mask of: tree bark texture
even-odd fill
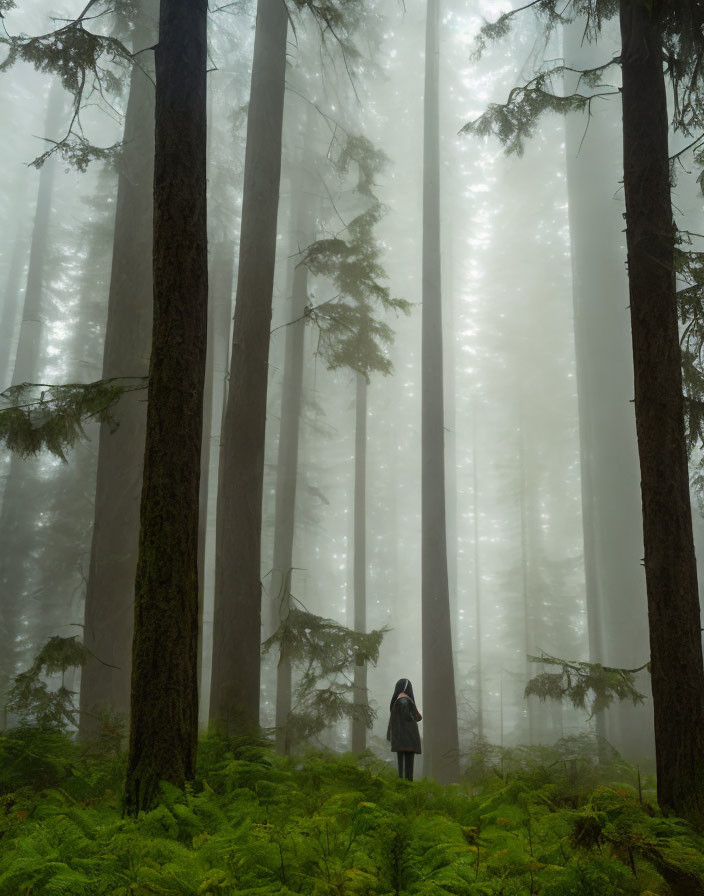
[[[424,126],[422,290],[422,664],[424,716],[424,773],[442,782],[456,781],[459,776],[458,734],[449,600],[445,508],[443,376],[440,234],[439,93],[439,0],[428,0],[426,30]]]
[[[354,631],[362,633],[367,632],[366,609],[366,502],[367,409],[368,385],[365,377],[357,372],[356,381],[354,504],[354,550],[353,573],[354,605]],[[358,663],[354,667],[353,687],[354,703],[360,706],[368,705],[367,680],[367,663]],[[366,724],[363,716],[355,714],[352,721],[351,746],[353,752],[363,752],[366,748]]]
[[[640,463],[655,732],[658,800],[663,811],[704,817],[704,686],[697,579],[693,544],[687,462],[684,433],[681,364],[673,264],[674,230],[671,207],[667,132],[668,124],[661,35],[656,21],[657,7],[650,13],[639,0],[622,0],[620,8],[622,43],[624,173],[630,303],[635,382],[635,411]]]
[[[649,655],[646,589],[642,566],[643,548],[637,446],[633,405],[633,370],[621,197],[617,191],[621,173],[622,138],[618,107],[610,102],[594,102],[588,125],[580,115],[566,117],[566,158],[573,286],[574,328],[579,417],[580,457],[584,554],[590,661],[613,666],[638,667]],[[651,701],[643,706],[619,703],[596,717],[597,730],[632,762],[654,754]],[[583,40],[585,20],[578,20],[563,29],[566,64],[579,69],[597,66],[604,56],[603,42],[612,40],[616,55],[618,35],[604,28],[598,47]],[[587,88],[574,77],[565,87],[567,93]],[[644,672],[643,688],[650,688],[649,676]]]
[[[84,643],[93,655],[81,673],[80,706],[80,737],[91,738],[99,732],[104,713],[129,719],[131,658],[134,616],[134,585],[137,557],[147,406],[146,393],[136,392],[122,396],[117,413],[120,426],[115,430],[105,423],[100,429],[93,535],[84,613]],[[148,61],[142,53],[141,64],[133,68],[125,120],[124,138],[125,146],[119,168],[112,261],[102,374],[103,378],[148,374],[152,329],[152,249],[154,154],[154,87],[146,67]],[[157,0],[143,0],[133,45],[135,52],[154,43],[158,11]]]
[[[210,715],[217,726],[245,731],[259,723],[261,612],[261,526],[264,448],[269,345],[279,192],[288,15],[283,0],[259,0],[258,4],[245,162],[241,236],[227,411],[223,429],[217,517],[213,658]]]
[[[197,562],[199,483],[208,291],[206,209],[206,0],[161,0],[159,38],[155,51],[156,86],[154,200],[154,314],[135,602],[130,735],[125,803],[132,815],[155,804],[161,779],[179,787],[195,776],[198,721],[197,664],[198,622],[198,585]]]

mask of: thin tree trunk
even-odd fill
[[[34,521],[39,512],[37,504],[37,484],[38,468],[36,459],[24,459],[13,452],[2,498],[2,508],[0,512],[0,540],[2,547],[0,566],[0,594],[2,598],[0,609],[0,628],[3,638],[0,653],[0,700],[4,697],[9,682],[16,673],[23,591],[31,556],[30,550]],[[40,373],[40,351],[44,328],[43,298],[46,260],[49,252],[49,230],[54,182],[57,162],[53,155],[43,165],[40,173],[19,339],[11,381],[13,385],[38,381]],[[53,84],[49,95],[45,133],[50,140],[59,130],[64,107],[62,86],[58,78]]]
[[[212,249],[212,263],[209,281],[208,332],[208,347],[204,401],[203,443],[201,458],[198,561],[199,583],[199,694],[202,702],[203,650],[203,618],[206,601],[205,588],[205,565],[208,519],[208,509],[210,501],[210,471],[220,452],[213,449],[220,427],[223,412],[218,408],[217,427],[215,421],[214,397],[217,391],[216,379],[221,373],[216,369],[217,361],[228,354],[231,316],[234,264],[234,245],[231,239],[220,239]]]
[[[472,426],[472,485],[473,507],[473,548],[474,570],[475,612],[475,640],[477,692],[476,690],[477,735],[480,739],[484,737],[483,686],[483,669],[482,656],[483,652],[482,637],[482,624],[481,601],[482,596],[479,509],[479,488],[477,402],[473,402]]]
[[[443,379],[439,190],[439,48],[438,44],[439,14],[438,0],[428,0],[426,30],[424,135],[422,290],[422,637],[425,774],[443,782],[456,781],[459,776],[458,736],[448,582],[445,507]]]
[[[203,0],[161,0],[159,38],[155,51],[156,82],[154,208],[154,315],[135,603],[130,734],[125,801],[131,815],[154,804],[161,779],[180,787],[195,776],[198,723],[197,654],[198,632],[198,581],[197,562],[199,483],[208,296],[206,201],[206,119],[207,3]]]
[[[20,305],[19,298],[24,263],[27,247],[27,238],[24,226],[19,226],[16,233],[5,287],[0,324],[0,388],[4,388],[10,377],[10,358],[17,317]],[[18,208],[16,212],[17,219],[21,220]]]
[[[526,467],[524,434],[522,428],[519,432],[519,454],[518,463],[520,479],[519,493],[520,511],[521,567],[521,591],[523,603],[524,643],[524,658],[526,674],[526,680],[532,676],[533,668],[526,656],[536,653],[533,640],[532,610],[530,596],[531,587],[530,576],[530,568],[531,560],[529,544],[528,485]],[[529,697],[526,701],[526,707],[528,727],[528,743],[532,746],[535,742],[535,734],[534,703]]]
[[[299,446],[299,428],[301,408],[305,328],[304,311],[308,301],[307,277],[308,269],[300,264],[294,271],[290,321],[286,329],[285,353],[280,432],[278,449],[272,582],[272,596],[276,604],[278,621],[283,623],[291,607],[291,585]],[[286,725],[291,708],[292,690],[292,672],[290,659],[286,651],[282,649],[277,668],[276,719],[276,744],[279,751],[286,755],[291,747],[286,734]]]
[[[288,14],[283,0],[259,0],[257,17],[245,163],[241,236],[228,403],[223,430],[217,518],[213,657],[210,719],[221,727],[246,730],[259,724],[261,610],[261,521],[268,362],[279,193]]]
[[[137,557],[147,404],[145,392],[123,395],[117,412],[120,424],[116,431],[104,423],[100,429],[92,548],[85,601],[84,642],[93,655],[82,671],[80,697],[80,737],[90,738],[98,734],[104,714],[128,720],[130,700],[130,675],[134,612],[134,583]],[[102,374],[103,378],[144,375],[148,372],[152,325],[152,246],[154,151],[154,87],[146,67],[149,62],[143,52],[140,64],[133,68],[125,120],[125,147],[119,170],[112,263]],[[133,43],[135,51],[154,43],[158,8],[156,0],[143,0]]]
[[[356,379],[355,463],[354,482],[354,550],[353,573],[354,603],[354,631],[366,634],[366,478],[367,428],[367,401],[368,385],[365,377],[357,372]],[[355,705],[364,706],[368,705],[367,683],[367,666],[363,662],[355,665],[353,681],[353,693]],[[356,713],[353,717],[351,735],[351,747],[353,752],[362,753],[366,748],[366,724],[363,716]]]
[[[654,709],[658,800],[663,811],[704,817],[704,684],[698,591],[692,532],[687,457],[685,448],[681,368],[673,261],[674,229],[671,207],[667,133],[668,123],[661,32],[645,6],[636,0],[622,0],[620,10],[622,41],[624,170],[630,303],[635,379],[635,411],[640,461],[646,577],[650,628],[651,669]]]

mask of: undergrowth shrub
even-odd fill
[[[386,765],[366,756],[315,753],[283,758],[273,752],[265,741],[203,739],[196,781],[183,792],[164,784],[160,806],[134,820],[121,817],[121,757],[88,754],[64,736],[35,740],[26,732],[0,737],[0,896],[70,894],[92,896],[277,896],[298,893],[307,896],[620,896],[699,894],[704,880],[704,842],[681,820],[663,817],[628,784],[600,784],[581,793],[577,806],[563,800],[563,766],[551,767],[542,753],[526,756],[503,778],[490,770],[484,780],[445,786],[427,780],[411,783],[397,778]]]

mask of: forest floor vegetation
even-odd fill
[[[515,896],[532,893],[545,896],[696,896],[704,891],[704,840],[683,820],[663,817],[655,805],[653,777],[644,777],[640,790],[632,781],[632,769],[616,762],[601,765],[583,753],[563,762],[555,748],[519,748],[497,765],[484,754],[473,756],[461,784],[442,786],[427,779],[412,783],[397,778],[390,765],[372,756],[318,752],[283,758],[265,743],[235,742],[212,737],[201,740],[197,781],[184,792],[164,784],[160,806],[133,819],[122,816],[125,756],[114,750],[88,750],[64,734],[25,728],[0,734],[0,896],[70,894],[74,896],[185,896],[304,894],[311,896]]]

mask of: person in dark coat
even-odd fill
[[[418,724],[422,717],[416,706],[411,682],[406,678],[401,678],[396,684],[390,704],[390,717],[387,733],[387,738],[390,742],[392,751],[397,753],[398,769],[399,777],[404,777],[408,780],[413,781],[414,754],[422,752]]]

